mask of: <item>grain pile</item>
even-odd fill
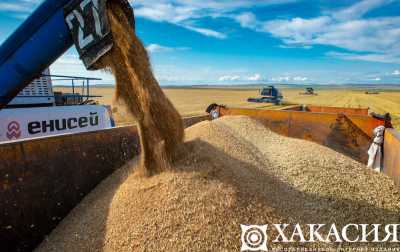
[[[182,147],[184,134],[183,122],[180,115],[165,95],[159,85],[153,74],[147,53],[142,43],[135,34],[135,30],[132,26],[133,21],[129,16],[131,9],[124,9],[119,1],[107,1],[107,12],[114,43],[113,49],[100,59],[95,68],[103,68],[110,69],[116,79],[116,98],[121,99],[125,103],[127,110],[131,113],[138,123],[141,142],[142,155],[139,169],[142,175],[150,176],[170,168],[171,164],[180,156]]]
[[[186,147],[188,151],[186,158],[176,165],[176,169],[148,178],[139,177],[130,172],[131,166],[123,168],[110,177],[85,198],[42,244],[37,251],[240,251],[240,224],[305,223],[335,223],[339,225],[350,223],[400,223],[400,193],[388,177],[366,169],[365,166],[322,146],[312,143],[280,136],[269,131],[256,121],[247,117],[225,117],[212,122],[203,122],[186,130]],[[318,247],[335,246],[318,243]]]

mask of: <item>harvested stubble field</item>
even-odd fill
[[[400,90],[387,91],[383,91],[378,94],[365,94],[365,90],[354,90],[332,89],[317,90],[318,94],[317,96],[307,96],[299,94],[299,90],[291,89],[285,89],[283,92],[285,97],[285,101],[291,103],[329,106],[350,107],[358,108],[359,107],[367,107],[377,113],[391,113],[395,127],[400,130]]]
[[[325,147],[310,142],[280,136],[270,131],[253,119],[246,117],[225,117],[214,121],[199,123],[186,130],[187,155],[176,165],[175,169],[150,178],[137,177],[132,171],[134,164],[121,169],[107,179],[82,201],[42,244],[36,251],[220,251],[240,251],[240,224],[285,223],[334,223],[339,227],[351,223],[400,223],[400,192],[392,180],[385,175],[377,173],[350,159]],[[305,246],[317,246],[322,249],[331,246],[336,248],[337,244],[313,243]],[[273,230],[270,237],[278,235]],[[394,244],[384,244],[384,246],[399,246]]]
[[[376,95],[369,95],[365,94],[365,90],[331,89],[326,88],[321,90],[315,89],[319,96],[311,96],[299,95],[304,89],[296,89],[286,88],[281,90],[285,98],[284,102],[290,104],[305,104],[329,106],[350,107],[370,107],[374,112],[381,113],[388,112],[392,114],[394,124],[400,131],[400,90],[386,91]],[[164,90],[179,112],[184,116],[190,116],[203,114],[206,107],[212,103],[224,104],[233,107],[260,108],[269,108],[273,109],[278,107],[271,104],[262,104],[248,103],[246,98],[259,96],[258,90],[254,89],[212,88],[171,88]],[[114,88],[102,88],[96,87],[91,89],[91,94],[103,96],[97,100],[102,104],[113,104]],[[120,124],[131,123],[133,120],[126,115],[120,108],[116,116],[117,122]],[[64,88],[56,88],[65,92],[71,91],[70,89]]]

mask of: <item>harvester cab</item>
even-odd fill
[[[91,100],[88,91],[86,95],[81,95],[75,92],[64,94],[57,92],[53,92],[51,77],[48,71],[48,67],[67,50],[74,44],[79,54],[81,59],[88,70],[96,70],[96,62],[113,48],[113,39],[106,12],[107,0],[46,0],[38,8],[3,44],[0,48],[0,142],[52,135],[93,131],[114,127],[109,108],[98,106]],[[133,11],[127,0],[118,0],[121,5],[134,26]],[[71,78],[75,81],[77,77],[60,76]],[[91,79],[83,78],[78,80],[87,81]]]
[[[310,95],[314,95],[314,89],[312,88],[306,88],[306,93]]]
[[[319,95],[315,92],[314,88],[310,87],[308,87],[306,88],[304,93],[300,93],[300,95]]]
[[[261,97],[259,98],[250,98],[249,97],[248,102],[265,103],[273,103],[276,105],[280,105],[282,102],[283,96],[279,90],[273,86],[269,86],[261,89],[260,92]]]

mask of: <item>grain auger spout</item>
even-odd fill
[[[66,51],[75,44],[83,62],[88,69],[96,69],[95,64],[98,59],[109,51],[113,45],[110,26],[106,14],[106,0],[47,0],[8,38],[0,48],[0,108],[4,107],[25,87],[34,79],[40,76],[43,71]],[[130,17],[134,26],[133,12],[129,4],[126,0],[118,0],[119,3]]]

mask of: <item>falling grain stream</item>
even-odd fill
[[[110,69],[116,78],[116,97],[122,100],[125,104],[129,112],[134,116],[138,123],[141,143],[141,163],[138,170],[145,176],[150,176],[169,169],[182,151],[182,146],[184,134],[184,129],[181,117],[172,104],[164,94],[153,74],[147,52],[142,43],[135,34],[135,31],[130,20],[117,1],[108,1],[108,16],[114,41],[114,48],[100,60],[98,67]]]

